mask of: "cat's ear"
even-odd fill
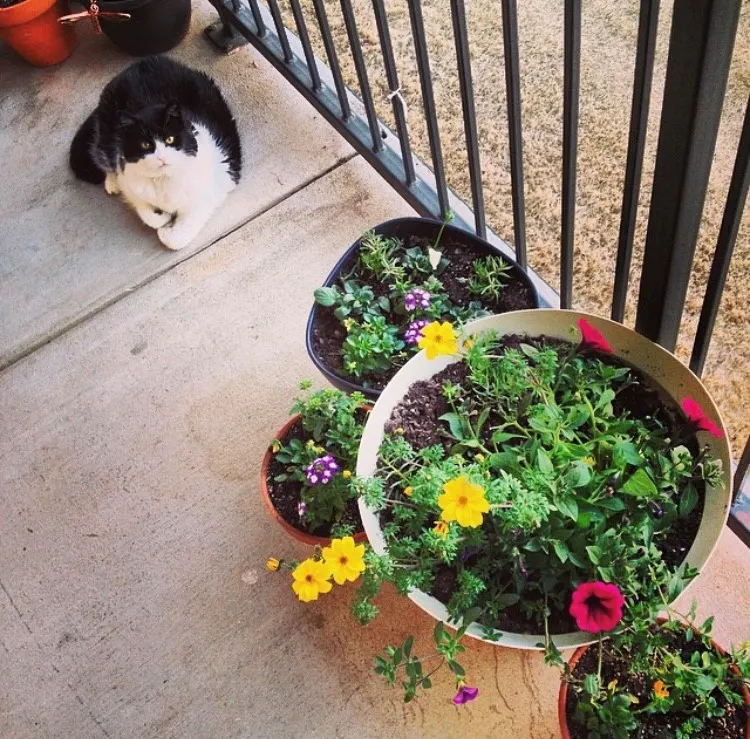
[[[172,121],[180,121],[182,118],[180,107],[178,102],[174,101],[170,101],[166,106],[165,110],[164,119],[164,125],[165,125]]]
[[[119,126],[124,128],[135,125],[138,121],[136,117],[132,114],[126,111],[120,111],[118,114],[118,122]]]

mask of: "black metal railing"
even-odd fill
[[[539,290],[543,305],[569,307],[573,304],[573,281],[581,48],[581,0],[564,0],[563,132],[559,293],[550,287],[527,265],[517,0],[500,0],[502,20],[515,250],[487,226],[468,35],[464,0],[450,0],[471,198],[469,207],[447,185],[421,0],[409,0],[408,7],[430,155],[431,168],[413,154],[384,0],[372,0],[384,72],[390,92],[395,133],[378,118],[351,0],[339,0],[361,99],[346,87],[324,0],[311,0],[328,64],[315,57],[300,0],[288,0],[297,34],[285,28],[278,0],[211,0],[222,20],[206,31],[225,50],[249,41],[419,213],[440,218],[452,211],[455,224],[490,240],[525,267]],[[656,160],[639,291],[636,330],[673,352],[677,343],[720,120],[742,0],[693,0],[674,4]],[[624,318],[643,166],[659,17],[659,0],[641,0],[628,143],[611,316],[620,322]],[[718,240],[690,360],[691,370],[702,373],[750,183],[750,103],[749,99]],[[750,496],[741,494],[750,466],[750,442],[748,438],[735,474],[735,503],[729,525],[750,545]]]

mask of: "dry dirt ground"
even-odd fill
[[[610,311],[625,164],[639,6],[637,1],[586,0],[583,4],[581,84],[574,288],[574,306],[606,316]],[[559,270],[563,63],[563,2],[524,0],[518,3],[528,252],[529,264],[554,286],[558,286]],[[513,237],[500,0],[466,0],[488,225],[510,243]],[[750,416],[745,409],[750,403],[750,319],[743,296],[750,270],[750,224],[746,210],[704,374],[730,428],[736,455],[750,434]],[[680,359],[688,361],[720,224],[750,86],[750,3],[744,2],[724,109],[678,349]],[[423,6],[448,184],[468,202],[470,190],[449,0],[423,0]],[[672,3],[664,2],[661,9],[651,111],[626,322],[633,325],[665,74]],[[413,148],[429,164],[430,159],[406,0],[385,0]],[[352,0],[378,114],[391,126],[393,121],[371,0]],[[347,85],[359,90],[338,0],[325,0]],[[326,58],[310,0],[302,0],[312,41],[320,58]],[[291,14],[286,14],[286,26],[295,28]]]

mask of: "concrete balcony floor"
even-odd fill
[[[299,557],[306,552],[268,519],[256,483],[262,451],[285,418],[300,379],[316,376],[304,350],[304,327],[312,293],[343,249],[369,226],[411,211],[275,72],[247,47],[229,58],[216,55],[199,33],[214,18],[208,6],[196,2],[193,30],[173,55],[214,75],[236,111],[243,135],[246,165],[243,183],[193,246],[168,253],[130,211],[99,189],[75,181],[65,164],[69,142],[109,77],[132,61],[81,27],[82,46],[58,69],[34,70],[0,49],[0,159],[3,163],[0,208],[0,625],[0,735],[5,739],[96,739],[274,737],[483,737],[541,739],[558,736],[556,712],[557,672],[544,666],[540,655],[470,643],[464,662],[481,699],[459,710],[450,703],[451,685],[441,679],[429,695],[408,706],[371,673],[374,653],[414,632],[419,648],[428,649],[433,623],[411,603],[388,591],[381,599],[381,617],[364,630],[348,615],[349,592],[343,588],[315,604],[300,605],[285,580],[263,571],[266,556]],[[725,644],[750,638],[750,557],[735,535],[726,529],[714,558],[693,590],[704,614],[717,615],[716,637]]]

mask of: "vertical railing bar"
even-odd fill
[[[415,182],[416,177],[410,143],[404,98],[401,92],[396,64],[387,17],[383,0],[373,0],[373,6],[390,94],[397,131],[403,160],[405,185],[409,186]]]
[[[277,0],[267,0],[268,5],[276,28],[278,38],[282,48],[285,61],[288,63],[294,59],[288,40],[286,31],[278,4]]]
[[[408,4],[415,47],[416,57],[424,107],[437,193],[441,215],[445,218],[449,209],[448,193],[441,147],[429,61],[421,4],[421,0],[410,0]]]
[[[347,33],[359,84],[362,100],[365,110],[372,139],[372,150],[377,153],[383,149],[380,127],[374,105],[364,58],[359,37],[356,21],[350,0],[340,0],[342,10]]]
[[[614,321],[622,322],[624,317],[637,213],[648,120],[659,12],[659,0],[641,0],[629,137],[622,207],[611,316]]]
[[[452,22],[456,49],[458,73],[464,124],[473,208],[475,216],[476,232],[483,239],[486,234],[486,221],[481,168],[477,133],[476,116],[471,69],[471,63],[464,0],[451,0]]]
[[[258,34],[261,38],[266,34],[267,30],[257,3],[257,0],[248,0],[251,12],[257,28]]]
[[[351,116],[351,110],[347,96],[347,90],[343,80],[336,50],[329,25],[323,0],[312,0],[327,57],[329,64],[341,110],[341,116],[344,121],[348,120]]]
[[[741,492],[746,478],[750,472],[750,435],[747,440],[736,469],[733,484],[733,502],[737,500]]]
[[[523,269],[527,264],[525,225],[525,209],[521,113],[520,76],[517,8],[516,0],[502,0],[503,34],[508,121],[514,234],[516,260]]]
[[[690,361],[690,369],[698,375],[702,373],[722,294],[741,221],[750,183],[750,97],[747,105],[735,163],[731,179],[716,248],[711,268]]]
[[[303,12],[302,11],[299,0],[290,0],[292,11],[299,36],[300,41],[302,45],[311,81],[311,87],[316,92],[321,89],[321,81],[318,70],[314,52],[312,48]]]
[[[574,231],[576,200],[576,170],[580,77],[581,13],[581,0],[565,0],[564,41],[563,137],[562,196],[561,231],[560,300],[561,308],[570,308],[572,304]]]

